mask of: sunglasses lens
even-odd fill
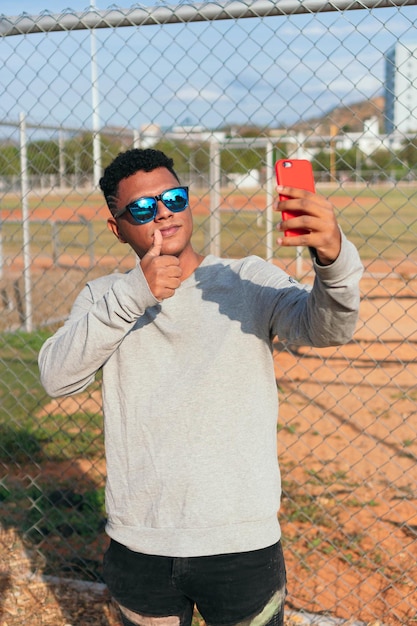
[[[160,196],[154,197],[141,197],[126,207],[137,224],[144,224],[154,219],[157,213],[157,200],[161,199],[164,205],[172,212],[180,212],[186,209],[189,203],[188,194],[188,188],[183,187],[176,188],[164,191]]]
[[[137,223],[142,224],[153,220],[156,214],[156,200],[150,197],[148,198],[144,197],[140,198],[129,206],[129,210],[133,218]]]
[[[181,188],[170,189],[166,191],[161,195],[161,199],[166,207],[173,212],[180,212],[186,209],[188,205],[188,189],[179,187]]]

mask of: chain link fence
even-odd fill
[[[13,17],[1,15],[0,184],[0,622],[5,624],[119,624],[101,582],[101,558],[105,547],[103,490],[105,477],[99,380],[85,394],[57,400],[48,399],[38,382],[37,355],[41,344],[65,319],[75,297],[86,281],[105,273],[128,270],[136,261],[106,228],[107,209],[96,185],[101,172],[119,151],[135,146],[159,148],[172,155],[183,184],[190,184],[195,223],[194,244],[200,253],[214,252],[230,257],[257,254],[282,266],[304,283],[313,280],[309,257],[302,249],[281,251],[275,244],[273,161],[280,157],[306,157],[313,162],[318,191],[332,200],[343,228],[359,249],[365,266],[360,320],[354,339],[348,346],[320,350],[299,348],[276,342],[275,365],[281,404],[277,433],[284,492],[281,514],[288,573],[288,624],[412,624],[417,622],[417,419],[416,415],[417,333],[417,39],[415,2],[333,3],[260,2],[117,8]]]

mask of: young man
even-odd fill
[[[191,247],[192,218],[187,189],[181,186],[170,158],[157,150],[133,150],[120,154],[106,170],[100,183],[111,214],[107,225],[119,240],[131,246],[141,262],[127,274],[112,274],[90,282],[79,295],[66,324],[43,345],[39,359],[42,382],[50,396],[69,395],[85,390],[102,368],[107,472],[106,501],[110,546],[105,556],[104,575],[109,588],[120,607],[125,626],[189,626],[195,604],[209,626],[281,626],[285,594],[285,570],[277,518],[280,495],[280,480],[276,449],[277,391],[271,345],[276,336],[297,345],[330,346],[350,341],[357,320],[362,267],[356,250],[340,231],[331,204],[321,196],[286,187],[279,190],[291,198],[276,207],[302,211],[304,215],[282,223],[280,229],[305,227],[309,234],[277,240],[282,246],[307,245],[311,250],[316,277],[312,290],[301,286],[280,269],[254,256],[238,260],[201,256]]]

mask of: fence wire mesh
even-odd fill
[[[101,583],[101,556],[105,548],[103,491],[105,475],[99,381],[80,396],[50,400],[39,384],[37,356],[41,344],[65,319],[78,290],[92,277],[133,267],[134,257],[106,229],[107,210],[97,187],[98,176],[119,151],[135,146],[160,148],[172,156],[183,183],[190,185],[195,224],[194,244],[200,253],[214,252],[230,257],[257,254],[277,263],[306,283],[312,280],[310,261],[302,250],[282,252],[275,244],[273,161],[279,157],[309,158],[313,164],[318,191],[333,200],[342,228],[358,247],[365,266],[360,321],[353,341],[345,347],[317,350],[276,343],[275,364],[281,405],[277,434],[284,489],[281,516],[288,573],[288,623],[412,624],[417,621],[417,442],[416,392],[417,328],[417,43],[415,3],[334,4],[237,2],[221,5],[165,5],[54,14],[1,16],[0,183],[1,210],[0,229],[0,514],[0,620],[5,624],[119,624]]]

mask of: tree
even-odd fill
[[[160,150],[169,156],[174,159],[174,168],[178,175],[183,175],[191,172],[198,173],[204,173],[209,171],[210,151],[209,143],[199,142],[187,142],[162,139],[155,145],[155,149]]]
[[[27,152],[28,160],[28,169],[30,174],[55,174],[59,172],[59,147],[57,141],[39,140],[28,144]]]
[[[20,163],[19,148],[12,144],[7,145],[0,146],[0,176],[11,176],[20,174]]]
[[[93,171],[93,140],[92,133],[88,133],[86,132],[74,137],[65,143],[64,153],[65,171],[68,174],[80,173],[87,174],[91,174]]]
[[[91,174],[94,168],[93,145],[93,134],[90,132],[85,132],[72,138],[65,143],[64,152],[65,172],[68,174],[80,173],[85,174]],[[122,149],[121,141],[116,137],[101,134],[100,139],[102,162],[103,169],[112,162],[112,161]]]
[[[107,167],[114,159],[124,148],[123,144],[117,136],[103,134],[100,136],[101,148],[101,153],[102,165],[103,169]]]
[[[312,160],[313,170],[317,172],[326,171],[327,173],[330,169],[330,152],[322,150],[314,155],[314,159]]]
[[[397,155],[388,150],[381,148],[372,154],[367,160],[367,165],[372,169],[378,169],[385,172],[389,172],[393,170],[399,169],[403,166],[399,160]]]
[[[336,171],[344,171],[346,170],[351,171],[356,171],[357,163],[358,151],[358,147],[353,147],[347,150],[336,150]]]
[[[404,162],[411,168],[417,166],[417,137],[412,138],[414,139],[409,139],[405,142],[404,147],[400,150],[399,155],[400,159]]]
[[[189,171],[190,154],[191,150],[190,145],[184,142],[162,139],[155,144],[155,149],[156,149],[161,151],[174,160],[174,170],[180,175]]]

